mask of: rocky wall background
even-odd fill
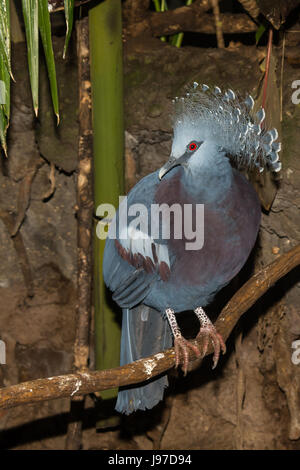
[[[58,130],[53,120],[48,87],[44,69],[41,80],[41,108],[39,120],[35,121],[32,114],[24,43],[15,44],[13,54],[19,65],[15,70],[17,84],[12,91],[12,123],[9,136],[9,159],[1,162],[0,187],[0,337],[7,345],[7,364],[0,366],[0,386],[9,385],[26,380],[69,372],[72,363],[76,294],[76,214],[75,178],[77,153],[77,73],[74,41],[66,62],[62,61],[63,37],[56,36],[54,43],[56,52],[62,121]],[[292,342],[300,337],[300,273],[298,269],[274,286],[242,319],[228,342],[228,352],[215,370],[211,371],[211,356],[185,378],[172,372],[171,385],[164,403],[144,414],[122,419],[121,428],[95,433],[94,402],[88,397],[84,428],[84,448],[113,449],[137,448],[188,449],[300,449],[300,365],[291,363]],[[254,92],[261,77],[260,63],[264,49],[233,43],[225,50],[186,47],[177,49],[155,40],[138,40],[125,43],[125,100],[127,187],[161,166],[169,156],[172,134],[170,116],[172,98],[180,94],[186,85],[194,81],[216,84],[223,88],[229,87],[242,93]],[[283,87],[282,159],[283,163],[282,180],[271,211],[264,214],[259,239],[249,262],[237,282],[243,282],[252,271],[266,265],[300,241],[300,159],[299,155],[300,107],[291,102],[292,82],[300,79],[300,61],[285,61]],[[34,449],[63,448],[68,419],[69,399],[49,402],[0,411],[1,448]],[[20,213],[24,214],[17,242],[10,236],[8,219],[16,224]],[[216,315],[235,288],[232,284],[211,310]],[[28,183],[31,177],[32,187],[28,196]],[[276,53],[280,60],[281,51],[279,47]],[[300,36],[292,40],[300,43]]]

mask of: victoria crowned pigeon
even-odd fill
[[[254,101],[250,95],[242,100],[230,89],[223,93],[219,87],[212,88],[194,83],[185,97],[174,99],[173,138],[171,156],[163,167],[140,180],[122,201],[109,229],[105,247],[103,267],[105,283],[113,293],[113,298],[123,310],[121,346],[121,366],[171,347],[173,337],[176,356],[176,366],[181,363],[186,373],[189,360],[189,350],[193,350],[199,356],[204,356],[210,340],[214,347],[213,363],[215,368],[221,351],[225,352],[225,344],[203,309],[226,284],[239,272],[246,261],[255,243],[259,229],[261,213],[260,204],[255,190],[240,170],[256,169],[261,172],[266,168],[277,173],[280,169],[278,133],[276,129],[264,130],[265,111],[261,108],[255,115],[253,111]],[[164,390],[168,383],[165,375],[138,386],[132,386],[119,391],[116,410],[128,414],[139,409],[150,409],[163,399]],[[198,318],[200,326],[198,337],[203,337],[203,351],[183,337],[176,321],[176,313],[193,310]]]

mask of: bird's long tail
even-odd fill
[[[157,353],[172,346],[172,337],[169,324],[158,311],[144,305],[140,305],[132,309],[123,309],[120,365],[124,365],[156,353]],[[168,385],[168,377],[165,375],[140,386],[131,386],[120,390],[118,396],[116,406],[116,410],[127,415],[139,409],[141,410],[150,409],[163,399],[164,390]]]

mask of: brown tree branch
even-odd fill
[[[89,59],[89,39],[88,16],[76,22],[78,71],[79,95],[79,134],[78,157],[77,192],[77,233],[78,252],[77,257],[77,282],[76,335],[74,347],[74,372],[83,372],[88,369],[89,349],[89,332],[91,313],[91,303],[92,281],[91,271],[92,259],[92,234],[93,206],[92,147],[91,89]],[[81,448],[82,425],[81,415],[84,409],[85,396],[73,396],[71,402],[71,414],[73,418],[68,427],[66,446],[66,450],[77,450]]]
[[[148,20],[150,29],[153,36],[160,37],[158,36],[173,34],[186,31],[210,34],[215,34],[216,30],[215,17],[210,14],[198,14],[193,10],[192,5],[188,7],[183,7],[173,10],[161,13],[151,13]],[[257,26],[246,14],[237,14],[223,13],[220,17],[223,33],[228,34],[243,33],[256,32]],[[141,33],[143,28],[142,25],[137,30],[137,35]],[[144,22],[144,32],[148,27],[146,19]]]
[[[88,371],[79,373],[39,379],[0,389],[0,409],[13,407],[23,404],[32,403],[66,397],[86,394],[112,388],[140,383],[173,368],[175,361],[174,347],[149,357],[121,367],[95,372]],[[280,279],[300,264],[300,244],[279,257],[272,263],[264,268],[248,280],[246,284],[235,294],[222,311],[215,325],[226,341],[241,316],[273,285]],[[213,353],[211,346],[206,354]]]
[[[91,306],[92,278],[91,274],[92,256],[92,232],[93,210],[93,168],[92,159],[93,147],[92,143],[91,92],[90,72],[89,63],[89,47],[88,18],[86,17],[76,23],[77,39],[78,71],[79,93],[79,131],[78,154],[77,195],[77,212],[78,232],[77,236],[78,250],[77,260],[78,268],[77,282],[78,286],[77,319],[77,328],[74,352],[74,366],[76,370],[84,370],[88,367],[89,349],[89,330],[91,311]]]
[[[215,19],[213,15],[205,13],[212,7],[211,0],[195,0],[192,5],[180,7],[173,10],[162,12],[151,12],[147,7],[150,0],[128,0],[124,4],[123,13],[126,35],[130,37],[137,37],[142,34],[148,34],[157,37],[175,34],[181,32],[196,32],[210,34],[215,34],[216,30]],[[257,25],[245,14],[234,14],[226,13],[220,15],[223,33],[228,34],[253,32],[257,30]],[[62,0],[52,0],[52,6],[51,13],[64,9]],[[75,6],[87,4],[92,0],[83,0],[81,1],[75,1]]]

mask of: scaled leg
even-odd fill
[[[192,343],[184,338],[181,333],[177,323],[175,313],[173,309],[169,308],[165,311],[174,337],[174,341],[176,364],[176,368],[182,362],[182,368],[185,375],[186,375],[188,367],[189,359],[189,348],[194,351],[194,352],[200,358],[200,352],[198,348]]]
[[[210,338],[214,346],[213,365],[213,369],[215,368],[218,362],[221,349],[224,355],[226,352],[226,346],[222,337],[218,332],[206,314],[202,307],[197,307],[194,311],[198,318],[201,326],[198,334],[197,339],[204,337],[204,343],[203,347],[202,356],[204,357],[207,351],[209,341]]]

